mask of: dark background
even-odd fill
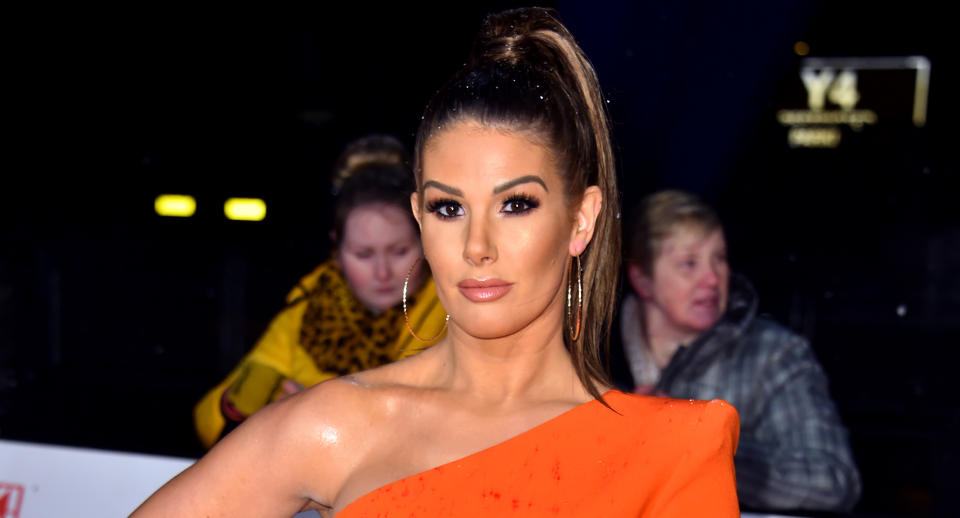
[[[442,8],[393,4],[292,11],[181,11],[141,6],[135,11],[32,12],[11,16],[5,73],[8,133],[0,203],[0,438],[185,456],[201,455],[191,424],[191,405],[250,348],[297,279],[326,257],[330,166],[345,142],[372,131],[393,133],[410,143],[428,96],[462,63],[482,15],[507,3]],[[831,389],[846,423],[864,482],[861,515],[924,516],[955,511],[958,411],[952,350],[960,341],[960,219],[956,149],[957,83],[952,27],[945,10],[920,1],[892,8],[876,3],[792,2],[553,3],[593,60],[610,102],[625,206],[657,188],[680,187],[696,191],[718,207],[724,219],[734,268],[753,278],[761,297],[761,310],[809,337],[832,382]],[[838,149],[790,149],[774,113],[797,105],[799,59],[792,47],[799,39],[810,44],[811,56],[927,56],[932,64],[928,122],[920,129],[904,118],[882,116],[879,124],[854,134],[847,130]],[[227,221],[220,207],[229,195],[265,198],[269,216],[260,223]],[[159,193],[189,193],[197,198],[198,212],[189,220],[157,217],[152,201]],[[877,81],[863,87],[862,107],[893,105],[911,94],[891,83],[888,95]]]

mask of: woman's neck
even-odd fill
[[[681,345],[686,345],[694,341],[702,333],[679,328],[673,324],[664,312],[649,300],[642,300],[638,310],[644,314],[637,316],[643,318],[645,330],[645,340],[652,353],[654,361],[659,369],[665,368]]]
[[[574,399],[585,401],[591,398],[580,382],[564,343],[561,312],[554,315],[545,314],[523,329],[509,336],[495,339],[481,339],[470,335],[452,320],[444,343],[438,345],[441,360],[436,375],[440,385],[456,391],[461,391],[491,404],[508,403],[519,400]]]

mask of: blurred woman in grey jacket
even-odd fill
[[[739,409],[741,420],[741,439],[735,459],[738,493],[742,506],[766,510],[849,510],[860,498],[861,480],[850,450],[847,434],[829,394],[827,379],[807,340],[773,321],[756,315],[757,295],[747,278],[730,274],[722,225],[715,211],[693,195],[682,191],[662,191],[646,198],[626,228],[626,276],[632,291],[621,304],[618,340],[614,340],[612,368],[615,381],[623,389],[678,398],[724,399]]]

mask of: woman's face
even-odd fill
[[[422,190],[411,199],[421,227],[424,251],[432,270],[441,302],[451,316],[451,324],[478,338],[498,338],[518,332],[541,320],[557,328],[565,301],[564,280],[577,219],[568,204],[561,178],[551,152],[523,134],[493,129],[469,121],[456,124],[431,137],[422,153]]]
[[[379,313],[401,302],[403,281],[408,271],[421,254],[420,242],[408,213],[395,205],[378,203],[361,205],[351,210],[345,221],[338,257],[343,272],[350,287],[356,298],[375,313]],[[419,265],[411,277],[408,288],[409,293],[415,291],[423,281],[423,267]]]
[[[704,232],[697,228],[688,226],[681,226],[676,228],[670,236],[663,240],[661,250],[653,265],[653,275],[647,297],[654,309],[662,312],[666,319],[677,331],[698,335],[712,326],[722,315],[726,308],[729,288],[730,270],[727,260],[726,245],[722,229]]]

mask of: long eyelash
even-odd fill
[[[441,208],[441,207],[449,204],[454,203],[453,200],[445,199],[437,199],[427,203],[426,208],[427,212],[435,212]]]
[[[455,200],[451,199],[437,199],[429,202],[426,207],[426,210],[431,213],[434,213],[438,211],[443,207],[449,205],[460,205],[460,203]]]
[[[534,196],[523,193],[517,193],[511,196],[505,201],[522,201],[526,202],[532,206],[539,206],[539,200]]]
[[[523,193],[517,193],[512,195],[504,201],[504,205],[505,204],[516,202],[522,202],[526,204],[528,208],[527,210],[538,208],[541,202],[536,198],[534,196]]]

